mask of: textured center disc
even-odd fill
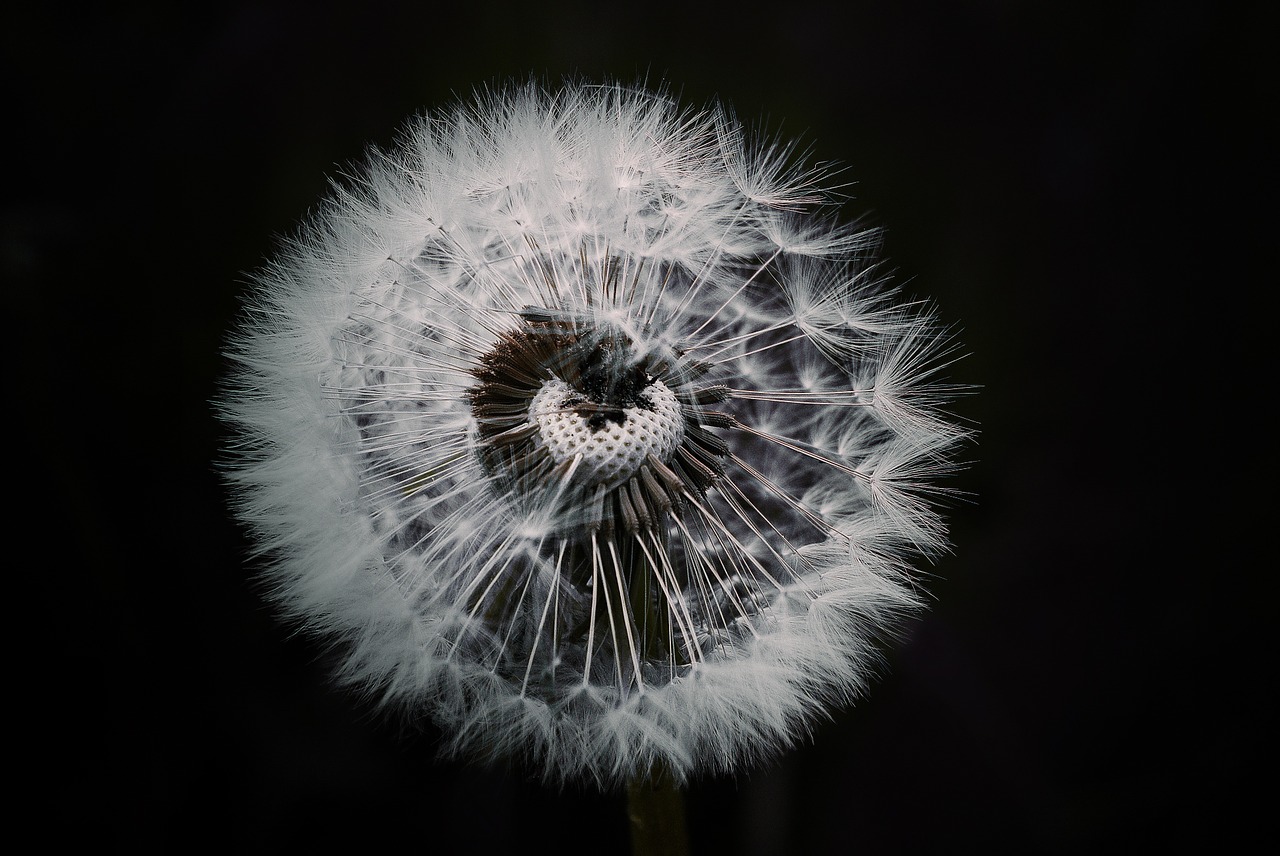
[[[604,408],[585,400],[581,394],[558,378],[544,383],[530,404],[530,418],[539,428],[542,442],[557,465],[581,454],[579,477],[591,483],[601,483],[611,487],[626,481],[652,452],[659,460],[666,461],[682,439],[684,430],[679,403],[671,390],[660,381],[653,381],[644,388],[637,405],[623,408]]]

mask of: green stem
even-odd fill
[[[666,768],[658,767],[646,775],[639,775],[628,783],[627,792],[633,856],[688,856],[689,852],[683,797]]]

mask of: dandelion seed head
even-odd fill
[[[946,547],[935,487],[966,433],[940,407],[958,390],[939,381],[950,340],[924,309],[894,305],[893,292],[868,261],[876,235],[831,219],[822,170],[799,165],[789,144],[755,139],[722,107],[687,111],[662,93],[570,83],[554,93],[532,85],[483,94],[474,103],[415,122],[394,151],[376,153],[257,278],[251,305],[228,350],[237,366],[218,405],[238,436],[227,468],[238,512],[268,555],[272,595],[286,615],[332,641],[343,653],[340,678],[392,708],[434,718],[449,736],[448,752],[523,758],[550,781],[584,777],[612,785],[661,764],[679,778],[751,765],[805,737],[813,719],[861,694],[877,665],[877,647],[921,601],[908,562]]]

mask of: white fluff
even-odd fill
[[[249,308],[228,349],[237,366],[219,403],[240,440],[228,451],[238,513],[263,548],[272,594],[289,619],[337,644],[344,654],[341,678],[396,709],[428,713],[453,736],[449,751],[521,757],[550,781],[586,776],[608,786],[663,763],[678,777],[752,764],[805,736],[812,719],[862,693],[876,661],[875,644],[921,601],[906,561],[945,548],[945,532],[929,500],[963,432],[938,408],[951,392],[934,381],[949,339],[921,309],[900,307],[866,261],[876,235],[838,225],[824,208],[823,173],[793,166],[788,147],[752,139],[725,110],[687,111],[659,93],[575,84],[551,93],[529,85],[481,95],[474,104],[414,122],[395,151],[374,154],[354,181],[338,189],[274,263],[259,273]],[[504,379],[520,361],[501,350],[513,330],[568,350],[608,333],[578,364],[600,376],[561,401],[577,431],[591,419],[617,427],[655,400],[637,391],[662,366],[694,435],[718,437],[702,482],[664,440],[656,464],[648,446],[619,465],[575,466],[562,451],[544,468],[544,443],[515,416],[498,425],[477,402],[485,358]],[[524,401],[496,380],[485,400]],[[598,487],[590,473],[608,469],[610,485]]]

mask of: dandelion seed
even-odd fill
[[[239,513],[269,556],[272,593],[289,618],[341,645],[341,678],[393,707],[428,713],[450,734],[450,752],[524,757],[550,781],[585,776],[610,785],[660,767],[680,780],[697,771],[728,771],[795,743],[815,716],[862,693],[874,667],[876,644],[921,602],[908,562],[946,546],[933,484],[966,434],[939,407],[955,392],[935,379],[950,339],[919,306],[894,307],[893,294],[867,262],[875,234],[837,225],[824,213],[823,172],[792,166],[784,144],[753,143],[727,112],[682,110],[661,93],[572,84],[554,95],[531,86],[483,95],[473,106],[415,123],[395,151],[375,155],[351,185],[339,189],[276,262],[258,275],[249,311],[229,346],[236,367],[219,407],[239,435],[228,471]]]

